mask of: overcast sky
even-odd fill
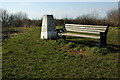
[[[0,4],[0,8],[7,9],[8,11],[8,12],[12,13],[21,12],[19,11],[25,12],[27,13],[29,18],[32,19],[41,19],[41,17],[45,14],[53,14],[55,18],[73,17],[74,18],[81,15],[91,13],[98,13],[101,18],[105,17],[107,12],[112,9],[114,9],[118,8],[118,2],[1,2]]]

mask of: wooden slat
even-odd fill
[[[67,31],[78,32],[82,33],[80,32],[85,33],[89,33],[96,34],[100,34],[100,32],[105,32],[107,28],[107,26],[103,26],[93,25],[86,25],[72,24],[65,24],[65,27]],[[90,35],[88,34],[87,36],[83,34],[78,34],[72,33],[68,32],[70,33],[66,32],[68,33],[64,33],[64,35],[71,36],[75,36],[80,37],[78,36],[82,37],[95,38],[101,38],[97,36],[98,37],[94,37],[94,35]]]
[[[70,26],[68,27],[85,27],[88,28],[86,27],[97,28],[107,28],[107,26],[82,26],[70,25],[65,25],[66,27]]]
[[[106,30],[106,28],[101,28],[95,27],[97,28],[93,27],[81,27],[69,26],[64,27],[66,28],[70,28],[83,29],[88,29],[101,30]]]
[[[100,34],[100,32],[105,32],[105,31],[107,27],[108,26],[101,26],[95,25],[97,26],[93,25],[86,25],[72,24],[65,24],[65,27],[67,31],[79,32],[88,33]]]
[[[105,28],[108,26],[104,26],[92,25],[85,25],[73,24],[65,24],[65,26],[76,26],[77,28],[77,26],[90,27],[100,27],[103,28],[101,27]]]
[[[67,31],[79,32],[88,33],[100,34],[100,32],[96,32],[90,31],[85,31],[75,30],[67,29]]]
[[[105,32],[105,28],[104,30],[94,29],[89,28],[91,29],[88,29],[84,28],[86,29],[76,28],[66,28],[66,30],[74,30],[85,31],[89,31],[93,32],[91,31],[96,32]]]
[[[70,36],[81,37],[93,38],[98,39],[100,38],[100,36],[88,35],[81,34],[69,33],[62,33],[62,35]]]
[[[95,32],[106,32],[103,30],[94,30],[90,29],[92,30],[80,29],[70,29],[68,28],[66,29],[67,31],[72,30],[80,31],[84,31]]]
[[[92,31],[95,32],[93,31],[98,32],[105,32],[105,30],[101,30],[89,29],[80,29],[70,28],[66,28],[66,30],[71,30],[69,29],[74,30],[87,31]]]
[[[83,29],[95,29],[102,30],[106,30],[106,28],[101,28],[95,27],[97,28],[93,27],[82,27],[70,26],[65,26],[65,28],[70,28]]]

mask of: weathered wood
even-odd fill
[[[83,29],[71,28],[66,28],[67,31],[71,30],[84,31],[89,31],[93,32],[91,31],[96,32],[105,32],[105,30],[96,30],[92,29],[94,30],[90,29]]]
[[[71,26],[65,25],[65,28],[71,28],[84,29],[89,29],[102,30],[106,30],[107,27],[105,26],[106,27],[101,27],[93,26],[95,27],[91,26],[73,26],[75,25]]]
[[[104,30],[105,32],[106,28],[101,28],[95,27],[97,28],[89,27],[78,27],[70,26],[66,26],[66,28],[70,28],[77,29],[87,29],[91,30],[89,29],[94,30]]]
[[[72,24],[65,24],[65,27],[67,31],[79,32],[86,33],[100,34],[100,32],[105,32],[107,26],[102,26],[88,25],[82,25],[74,24],[76,25]]]
[[[84,37],[91,38],[100,39],[99,45],[100,49],[102,47],[106,47],[107,42],[107,38],[108,28],[110,26],[105,26],[91,25],[86,25],[72,24],[65,24],[65,27],[66,31],[78,32],[87,33],[93,33],[93,35],[78,34],[74,33],[66,32],[68,33],[62,33],[62,35],[71,36],[80,37]],[[95,36],[94,34],[99,34],[99,36]]]
[[[67,29],[70,30],[68,29],[75,30],[73,29],[77,30],[81,30],[92,31],[105,32],[106,28],[106,26],[104,27],[96,27],[88,26],[90,27],[86,26],[76,26],[72,25],[72,26],[65,25],[66,31]]]
[[[99,34],[99,32],[95,32],[91,31],[93,32],[88,31],[84,31],[76,30],[67,30],[69,31],[78,32],[89,33]]]
[[[85,25],[73,24],[65,24],[65,26],[77,26],[90,27],[106,27],[107,29],[107,26],[103,26],[93,25]]]
[[[81,34],[71,33],[62,33],[62,35],[69,36],[81,37],[85,37],[90,38],[100,39],[100,36],[90,35]]]

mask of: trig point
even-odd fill
[[[41,35],[41,39],[56,39],[57,37],[57,32],[55,31],[55,27],[53,15],[44,15],[42,20],[42,24]]]

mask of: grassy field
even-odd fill
[[[3,51],[2,57],[3,61],[3,74],[2,72],[3,79],[10,78],[118,78],[118,61],[119,45],[118,41],[117,28],[110,28],[108,35],[108,47],[99,49],[97,46],[98,46],[98,40],[86,38],[68,37],[67,38],[65,42],[63,39],[57,40],[59,41],[53,40],[41,40],[40,37],[40,28],[36,27],[37,28],[32,28],[28,29],[25,33],[20,34],[9,39],[4,40],[2,49]]]

